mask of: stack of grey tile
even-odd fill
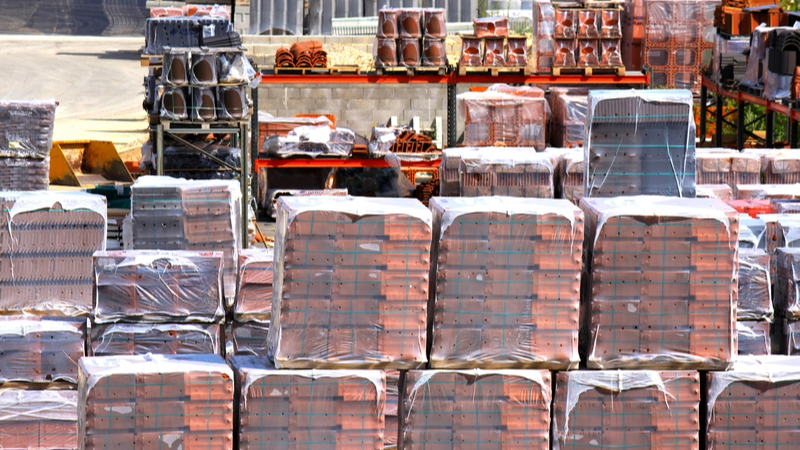
[[[49,154],[52,143],[54,120],[56,105],[54,100],[48,101],[0,101],[0,190],[11,191],[44,190],[49,187]]]

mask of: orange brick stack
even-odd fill
[[[554,450],[598,450],[626,448],[685,450],[700,450],[699,426],[700,418],[700,383],[698,372],[691,371],[663,372],[645,370],[627,371],[591,371],[561,372],[556,375],[554,410]]]
[[[238,424],[238,448],[242,450],[281,449],[318,449],[322,450],[383,449],[385,425],[384,420],[384,411],[386,399],[386,381],[384,372],[377,370],[275,370],[263,358],[233,357],[231,363],[235,371],[240,409]]]
[[[588,247],[585,277],[583,350],[589,369],[647,368],[656,370],[682,368],[705,369],[726,369],[735,354],[735,305],[738,299],[736,282],[739,217],[735,211],[717,199],[688,199],[643,196],[627,198],[583,199],[580,205],[586,216]]]
[[[269,340],[269,350],[278,368],[383,368],[406,369],[418,367],[426,363],[426,328],[431,238],[430,211],[414,199],[374,199],[358,197],[281,197],[278,202],[275,262],[275,292]]]
[[[193,323],[177,324],[118,323],[116,324],[93,324],[91,331],[91,342],[92,356],[139,355],[150,353],[159,354],[221,354],[221,327],[217,324],[199,324]]]
[[[399,448],[405,450],[441,450],[464,449],[500,450],[549,450],[550,428],[551,375],[549,371],[521,370],[487,371],[410,371],[406,374],[404,400],[400,413],[403,418]]]
[[[271,302],[273,294],[273,249],[257,249],[246,249],[239,252],[239,273],[236,299],[233,310],[235,320],[241,322],[254,322],[269,324],[271,317]]]
[[[434,258],[437,262],[431,367],[444,369],[495,368],[544,368],[554,370],[576,368],[579,362],[578,347],[581,262],[583,238],[583,213],[565,200],[544,200],[532,201],[507,197],[477,198],[434,198],[431,202],[437,238],[434,247]]]
[[[233,400],[234,396],[233,373],[222,358],[216,355],[181,355],[177,356],[146,355],[142,356],[98,357],[83,358],[80,362],[79,399],[79,448],[84,450],[107,449],[131,450],[136,449],[233,450]]]
[[[465,119],[464,146],[489,146],[500,144],[505,146],[528,147],[534,147],[539,151],[543,151],[546,147],[546,140],[547,104],[544,96],[537,98],[529,96],[517,96],[501,92],[467,92],[457,96],[459,115]]]
[[[447,150],[444,171],[450,169],[451,165],[458,165],[457,179],[453,181],[458,187],[455,195],[465,197],[492,196],[492,195],[503,196],[537,198],[554,198],[554,171],[553,156],[545,153],[538,153],[532,148],[501,148],[489,147],[472,149],[471,151],[458,149],[454,152]]]
[[[0,448],[11,450],[44,449],[78,449],[78,417],[77,412],[78,394],[77,390],[45,390],[41,391],[12,388],[4,388],[0,393]]]
[[[755,356],[738,358],[730,372],[711,372],[707,374],[707,396],[708,410],[707,427],[708,431],[707,448],[717,450],[766,449],[793,448],[798,445],[800,405],[800,375],[797,370],[800,360],[796,357]]]

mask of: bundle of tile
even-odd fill
[[[609,197],[639,195],[664,195],[690,198],[695,196],[695,127],[692,113],[693,101],[691,92],[684,90],[633,90],[629,91],[590,91],[585,134],[587,150],[587,183],[586,196],[591,197]]]
[[[585,158],[583,148],[578,148],[576,152],[566,153],[561,156],[560,167],[560,178],[561,190],[563,198],[568,200],[577,205],[579,204],[584,195],[585,183],[585,175],[584,171],[585,163]]]
[[[800,275],[800,248],[778,248],[775,254],[776,268],[774,302],[775,314],[778,319],[777,324],[777,339],[781,353],[786,353],[790,349],[797,349],[798,345],[794,341],[795,330],[800,330],[800,326],[796,325],[800,320]]]
[[[601,9],[594,5],[590,8],[575,8],[573,4],[559,5],[560,2],[554,2],[555,9],[553,35],[555,48],[554,52],[553,67],[573,68],[584,67],[623,67],[620,45],[623,34],[621,26],[621,9],[616,6],[606,6]]]
[[[760,249],[740,249],[738,256],[738,298],[737,311],[738,353],[742,355],[757,355],[770,354],[771,350],[770,339],[770,325],[774,317],[774,312],[771,293],[772,287],[770,271],[770,254]]]
[[[795,214],[800,213],[800,201],[794,200],[787,200],[775,199],[770,201],[770,209],[771,213],[776,214]]]
[[[547,371],[527,370],[511,370],[419,371],[413,370],[406,373],[400,413],[402,420],[398,449],[448,450],[456,448],[507,449],[549,449],[550,432],[551,373]]]
[[[267,448],[284,449],[304,448],[311,449],[383,449],[385,427],[384,414],[386,399],[386,380],[384,372],[379,370],[277,370],[262,358],[235,356],[230,361],[235,372],[239,413],[236,425],[239,450],[250,450]]]
[[[320,42],[312,39],[311,41],[297,42],[291,45],[289,49],[282,47],[276,51],[275,60],[275,67],[327,68],[328,64],[327,53]]]
[[[574,94],[569,91],[558,95],[553,100],[553,112],[551,134],[551,144],[557,147],[582,147],[584,142],[584,137],[587,107],[588,103],[588,93],[583,95],[578,94]],[[554,94],[551,90],[551,96]]]
[[[356,197],[281,197],[278,201],[278,210],[275,253],[275,287],[269,336],[269,352],[278,368],[382,368],[403,369],[416,368],[426,363],[427,332],[426,328],[431,240],[431,212],[415,199],[376,199]]]
[[[583,238],[583,215],[579,209],[565,200],[542,200],[535,202],[509,197],[435,198],[431,200],[436,240],[433,246],[433,260],[437,261],[432,331],[431,367],[439,369],[502,368],[532,368],[562,370],[577,368],[579,361],[578,346],[581,262]]]
[[[267,344],[269,329],[269,324],[253,322],[240,322],[235,320],[225,326],[225,356],[239,355],[256,356],[268,356]]]
[[[12,381],[27,383],[49,383],[53,381],[65,381],[69,383],[77,383],[77,362],[85,353],[86,319],[78,318],[45,318],[12,316],[3,318],[0,323],[0,383]]]
[[[470,197],[500,195],[504,196],[538,198],[554,198],[554,167],[551,156],[543,153],[537,153],[533,148],[495,148],[489,147],[458,152],[458,196]],[[455,158],[450,156],[446,162],[448,168],[451,163],[455,164]]]
[[[619,371],[583,371],[559,372],[556,376],[554,408],[553,448],[583,450],[616,449],[621,447],[651,449],[675,449],[698,450],[700,446],[700,403],[701,399],[699,373],[694,371],[675,371],[623,370]]]
[[[548,107],[544,94],[540,97],[512,95],[504,92],[488,91],[484,92],[466,92],[457,96],[458,113],[465,121],[464,130],[464,146],[487,146],[498,145],[525,147],[533,147],[540,151],[546,149],[546,130]]]
[[[132,196],[131,213],[133,224],[133,239],[131,248],[139,250],[161,250],[220,251],[224,252],[223,269],[224,295],[229,307],[232,303],[235,293],[238,264],[238,248],[242,248],[241,203],[241,188],[236,180],[188,180],[165,177],[145,176],[137,179],[131,188]]]
[[[0,311],[7,315],[30,313],[38,315],[71,316],[86,316],[92,307],[92,254],[96,251],[105,249],[106,235],[106,197],[83,193],[41,191],[28,193],[16,192],[0,192]]]
[[[0,448],[12,450],[43,449],[78,449],[78,391],[73,389],[67,390],[36,390],[14,388],[0,389]]]
[[[55,112],[57,104],[54,100],[44,101],[8,101],[0,100],[0,191],[13,191],[46,190],[49,185],[49,154],[52,142]]]
[[[207,16],[203,17],[166,17],[146,18],[145,23],[145,45],[143,55],[163,55],[166,48],[177,48],[200,47],[204,38],[225,35],[232,30],[232,25],[229,17],[216,17]],[[206,36],[209,31],[213,36]]]
[[[266,343],[271,320],[273,289],[273,249],[243,249],[239,253],[239,274],[236,299],[233,308],[233,321],[228,326],[226,337],[230,350],[229,354],[267,356]]]
[[[765,184],[795,184],[800,183],[800,157],[790,150],[785,152],[777,152],[770,154],[764,156],[765,164],[763,171]]]
[[[220,354],[221,327],[217,324],[201,324],[189,323],[179,324],[141,323],[116,323],[112,324],[93,324],[91,331],[91,356],[140,355],[149,353],[160,354]]]
[[[707,448],[718,450],[731,450],[745,447],[772,448],[792,447],[797,445],[797,436],[800,430],[797,424],[797,402],[800,379],[797,369],[800,359],[774,356],[739,357],[729,372],[707,372],[707,405],[708,417],[704,418],[707,428]]]
[[[797,235],[800,231],[800,215],[792,214],[761,214],[757,216],[764,224],[764,232],[765,250],[770,255],[771,261],[770,265],[771,269],[770,273],[774,278],[777,261],[776,254],[777,249],[783,247],[796,247],[800,246],[800,236]]]
[[[447,31],[446,26],[445,10],[440,8],[405,8],[397,9],[385,7],[378,10],[378,25],[374,50],[376,67],[389,67],[396,66],[415,67],[422,66],[441,67],[447,65],[446,46]]]
[[[738,299],[736,286],[739,215],[717,199],[689,199],[643,196],[639,197],[604,199],[582,199],[581,206],[586,216],[588,242],[585,272],[584,319],[582,326],[582,350],[590,369],[640,368],[663,369],[689,368],[698,369],[726,369],[735,354],[735,306]]]
[[[474,35],[462,35],[462,46],[459,66],[514,67],[524,67],[529,65],[529,50],[526,35],[509,35],[508,17],[498,17],[473,18]]]
[[[760,180],[761,166],[761,160],[757,155],[741,153],[735,150],[725,149],[696,149],[696,183],[701,184],[726,184],[732,188],[741,184],[758,184]]]
[[[535,0],[536,8],[533,10],[538,12],[536,19],[537,20],[536,53],[535,66],[537,73],[551,73],[555,54],[555,42],[553,38],[553,34],[555,26],[555,10],[553,5],[550,0]]]
[[[711,79],[715,82],[737,82],[742,80],[746,70],[746,53],[750,47],[750,41],[749,36],[745,37],[723,35],[715,32],[712,52],[711,75]]]
[[[233,401],[234,397],[233,372],[221,357],[216,355],[144,355],[130,356],[89,357],[80,359],[79,402],[79,448],[87,450],[114,448],[148,448],[233,450]]]
[[[400,393],[399,388],[401,384],[401,371],[395,370],[384,370],[386,378],[386,405],[384,411],[384,422],[385,426],[384,437],[384,449],[396,449],[398,444],[399,436],[399,401]]]
[[[773,323],[766,321],[737,321],[738,355],[769,355],[773,353],[772,332]]]

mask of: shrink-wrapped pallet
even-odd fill
[[[800,183],[800,158],[793,149],[785,151],[778,151],[764,155],[765,166],[763,170],[765,184],[795,184]]]
[[[106,248],[106,200],[103,196],[73,192],[37,191],[33,192],[0,192],[0,275],[0,310],[5,314],[29,313],[39,315],[72,316],[86,316],[92,307],[92,253]]]
[[[86,319],[57,319],[29,317],[7,317],[0,319],[0,382],[12,381],[30,383],[48,383],[52,381],[64,381],[75,383],[78,378],[78,359],[85,355]]]
[[[691,92],[684,90],[618,90],[614,91],[591,91],[589,95],[585,132],[586,175],[585,195],[589,197],[610,197],[640,195],[661,195],[695,198],[695,125],[692,113],[693,99]]]
[[[145,176],[138,178],[132,187],[131,213],[133,221],[133,249],[146,250],[222,251],[224,255],[224,294],[229,307],[234,299],[238,266],[238,249],[242,247],[241,204],[241,187],[236,180],[186,180],[167,177]]]
[[[419,367],[427,362],[426,352],[427,334],[426,329],[431,237],[431,212],[415,199],[348,197],[281,197],[278,201],[273,308],[269,334],[269,350],[278,368],[383,368],[406,369]]]
[[[772,278],[770,274],[770,256],[766,251],[758,249],[740,249],[738,255],[738,291],[737,320],[772,320],[774,313],[771,293],[772,285]]]
[[[49,156],[52,145],[52,140],[57,104],[55,100],[37,101],[18,101],[0,100],[0,157],[11,157],[43,160]]]
[[[95,323],[132,322],[145,321],[150,323],[195,322],[215,323],[224,318],[225,312],[222,299],[222,278],[223,252],[155,251],[128,250],[115,252],[95,252],[95,272],[96,288],[94,318]]]
[[[234,389],[233,372],[219,355],[155,355],[149,354],[138,356],[88,357],[80,359],[79,398],[79,449],[86,450],[115,448],[119,449],[208,450],[233,450],[233,409]]]
[[[783,355],[800,355],[800,321],[786,319],[781,317],[777,317],[772,327],[771,334],[772,353]]]
[[[384,411],[386,400],[386,376],[381,370],[277,370],[264,359],[244,356],[231,357],[231,364],[235,371],[239,409],[237,427],[239,450],[282,449],[369,449],[380,450],[384,448]]]
[[[738,348],[738,355],[767,355],[771,354],[771,323],[767,321],[739,321],[737,324]]]
[[[800,320],[800,282],[800,248],[778,248],[775,255],[777,272],[775,282],[775,292],[774,305],[776,315],[793,321]]]
[[[725,369],[736,353],[735,305],[738,300],[736,278],[738,271],[737,258],[739,215],[717,199],[683,199],[667,197],[639,196],[629,198],[583,199],[580,204],[585,214],[586,228],[582,337],[582,352],[590,369],[644,368],[657,370],[685,368],[700,369]]]
[[[635,448],[645,450],[700,450],[700,381],[698,371],[674,371],[624,370],[620,371],[583,371],[561,372],[556,375],[554,409],[553,450],[598,450],[626,448]]]
[[[735,187],[735,194],[737,199],[748,200],[769,200],[773,199],[794,200],[800,200],[800,184],[740,184]]]
[[[254,322],[241,322],[235,321],[226,326],[225,335],[226,342],[225,351],[226,356],[241,355],[266,357],[268,355],[267,344],[269,329],[269,324]]]
[[[430,205],[434,219],[434,245],[433,253],[435,282],[432,331],[431,367],[440,369],[503,368],[529,368],[559,370],[576,368],[580,360],[578,352],[581,259],[584,229],[582,212],[566,200],[530,200],[506,197],[448,198],[434,197]]]
[[[551,135],[551,144],[557,147],[582,147],[584,142],[585,125],[588,101],[588,95],[572,94],[568,92],[557,95],[553,102],[553,117]]]
[[[237,292],[233,311],[235,321],[251,321],[269,323],[271,316],[271,309],[273,293],[273,249],[243,249],[239,253],[239,270]]]
[[[465,197],[490,196],[494,195],[501,196],[541,198],[554,198],[554,166],[551,155],[537,152],[532,148],[502,148],[488,147],[486,148],[477,148],[472,151],[462,151],[458,157],[458,196]],[[448,153],[445,170],[449,169],[453,158],[452,153]]]
[[[697,184],[726,184],[732,188],[741,184],[758,184],[760,180],[761,160],[757,155],[741,153],[734,150],[722,149],[697,149],[696,158]]]
[[[220,344],[221,334],[219,324],[161,324],[139,323],[119,323],[115,324],[94,324],[91,331],[91,342],[92,356],[141,355],[149,353],[174,355],[179,354],[220,354],[221,350]]]
[[[400,413],[401,424],[399,448],[407,450],[425,449],[430,450],[474,449],[493,450],[549,450],[550,431],[551,375],[549,371],[527,370],[466,370],[462,371],[440,370],[419,371],[413,370],[406,373]]]
[[[0,448],[7,450],[74,450],[78,448],[78,392],[74,390],[32,390],[17,388],[2,388],[0,392]]]
[[[468,92],[457,95],[459,116],[465,121],[464,146],[490,146],[499,144],[520,147],[533,147],[542,152],[546,147],[546,126],[549,109],[545,97],[518,96],[496,91]]]
[[[744,448],[775,449],[797,447],[799,430],[798,422],[800,395],[800,373],[797,369],[800,364],[800,358],[780,356],[741,356],[737,360],[729,372],[711,372],[707,373],[707,390],[706,397],[708,415],[705,419],[708,431],[706,448],[710,450],[738,450]]]

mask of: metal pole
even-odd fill
[[[705,143],[706,139],[706,132],[707,126],[706,122],[707,106],[708,97],[707,88],[704,84],[701,83],[700,102],[700,144],[701,146]]]
[[[715,93],[715,102],[716,106],[715,111],[715,147],[722,147],[723,131],[723,111],[724,99],[719,93]]]
[[[456,118],[457,113],[456,108],[456,85],[452,83],[447,83],[447,128],[448,126],[447,135],[448,136],[447,143],[447,147],[455,147],[456,145],[457,133]]]
[[[156,141],[157,163],[157,175],[162,176],[164,175],[164,169],[163,158],[164,154],[163,141],[163,124],[156,124]]]
[[[774,148],[774,111],[767,110],[766,115],[766,125],[765,148]]]
[[[242,144],[241,153],[241,166],[240,181],[242,193],[242,248],[248,248],[249,244],[248,240],[249,212],[249,182],[250,178],[249,159],[249,143],[247,139],[248,126],[247,122],[242,122],[240,126],[240,140]]]
[[[737,149],[741,151],[744,147],[745,137],[745,104],[742,100],[737,100],[737,133],[736,131],[737,139]]]

